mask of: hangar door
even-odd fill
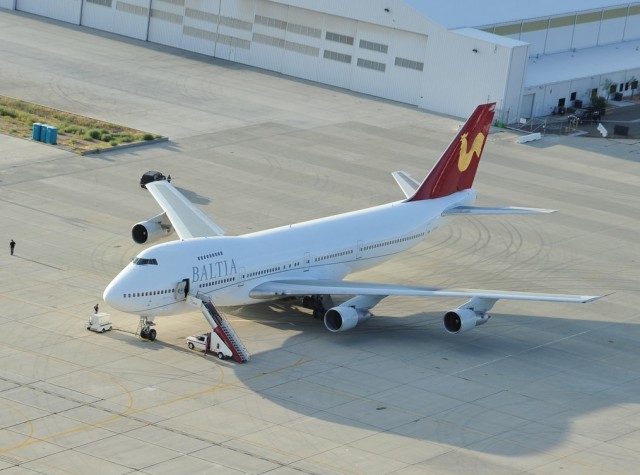
[[[88,27],[106,31],[125,36],[142,40],[147,40],[147,33],[149,10],[149,0],[83,0],[81,24]]]
[[[521,111],[521,115],[522,118],[530,119],[533,115],[533,107],[535,96],[535,94],[527,94],[523,96]]]
[[[22,11],[78,25],[80,21],[80,5],[77,0],[17,0],[15,4],[15,10]],[[11,8],[9,5],[5,8]]]
[[[420,105],[420,94],[424,71],[429,66],[425,64],[428,36],[396,30],[393,34],[393,39],[390,44],[389,57],[386,98],[415,105]]]
[[[215,45],[220,15],[220,0],[215,0],[204,2],[190,0],[179,2],[171,2],[152,0],[151,5],[148,40],[155,43],[162,44],[190,51],[213,56],[215,51]]]

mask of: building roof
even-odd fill
[[[514,39],[509,37],[496,35],[480,30],[472,28],[463,28],[459,29],[451,30],[451,32],[478,39],[495,44],[508,47],[515,47],[528,45],[529,43]]]
[[[630,71],[640,69],[640,40],[631,41],[601,46],[554,54],[542,55],[538,58],[534,57],[529,60],[524,86],[529,87],[564,82],[572,80],[609,74],[620,71]]]
[[[461,0],[449,1],[417,0],[404,0],[405,3],[420,13],[439,23],[448,29],[468,27],[476,27],[513,22],[521,20],[554,16],[633,4],[638,4],[638,2],[626,2],[619,0],[537,0],[533,1],[515,0]]]

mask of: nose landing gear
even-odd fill
[[[155,341],[157,333],[155,329],[150,328],[155,325],[152,317],[141,316],[139,325],[138,332],[141,338],[150,340],[151,341]]]

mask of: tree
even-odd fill
[[[616,91],[611,89],[616,86],[611,79],[607,78],[606,77],[600,87],[606,94],[606,102],[608,103],[610,96],[612,92]]]
[[[635,76],[631,76],[629,79],[630,85],[631,91],[632,89],[631,99],[633,99],[634,91],[634,90],[638,88],[638,80]]]

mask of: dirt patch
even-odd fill
[[[46,124],[57,128],[57,144],[63,147],[80,154],[93,150],[107,149],[116,146],[138,142],[152,141],[163,137],[151,133],[93,119],[0,95],[0,133],[23,138],[33,138],[33,123]]]

